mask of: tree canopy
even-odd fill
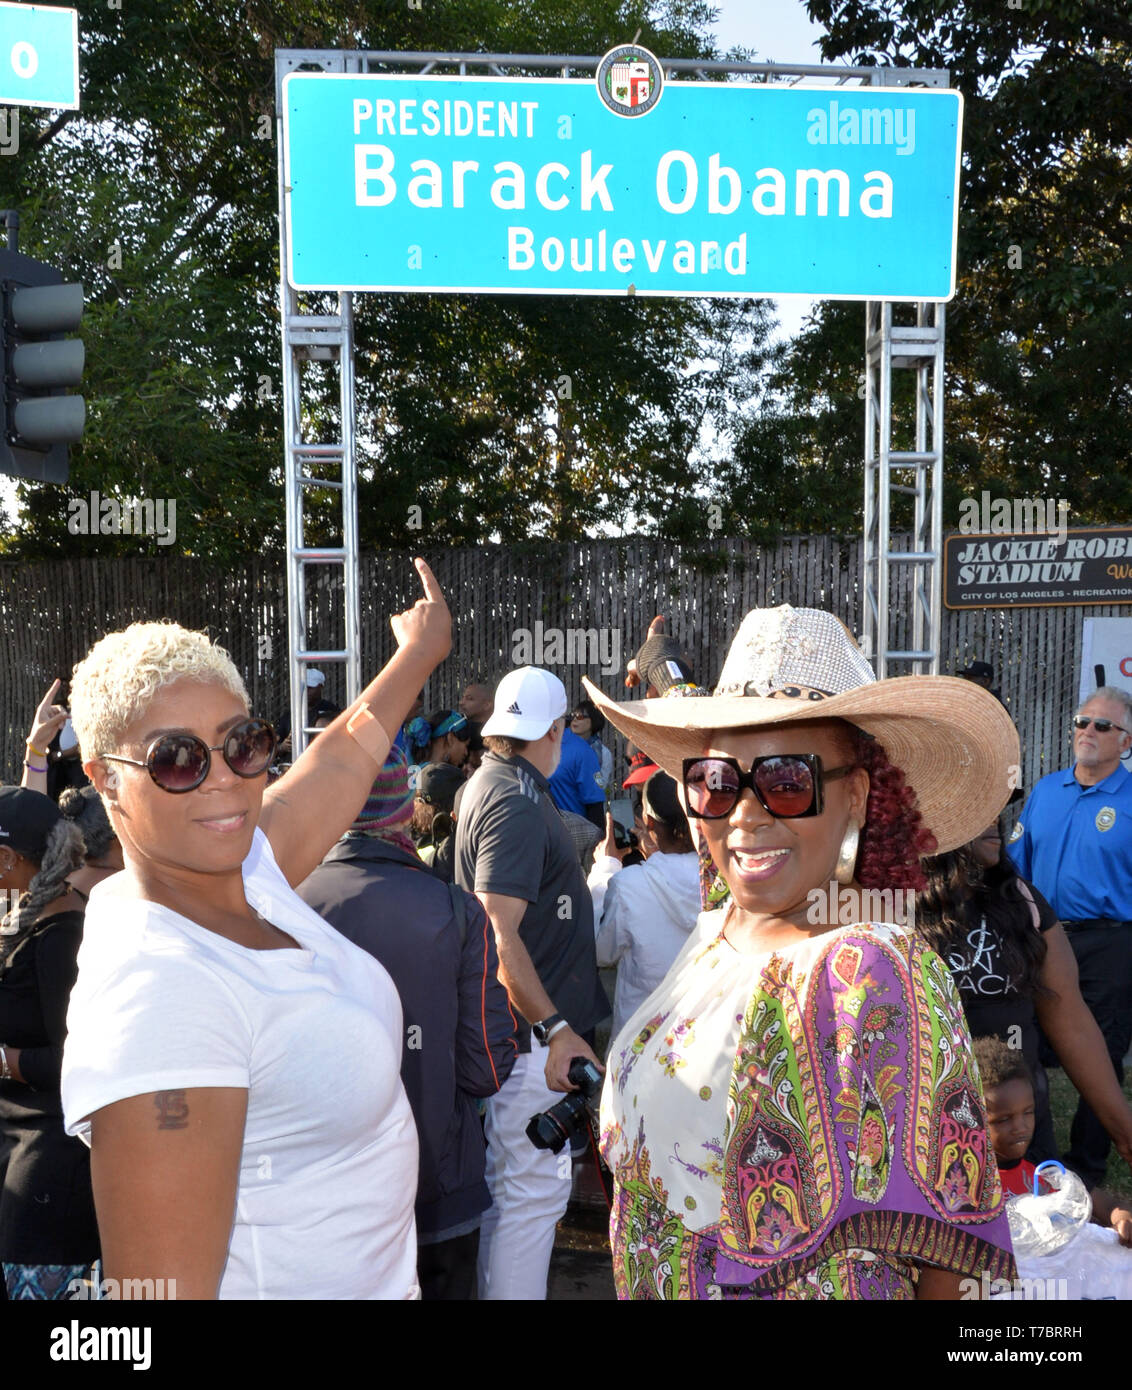
[[[90,493],[177,499],[177,551],[220,562],[284,544],[273,51],[278,47],[597,54],[636,35],[662,57],[715,57],[712,8],[699,0],[424,0],[215,0],[79,0],[83,105],[81,114],[21,110],[19,152],[0,157],[0,205],[22,212],[21,248],[85,282],[88,424],[66,488],[23,484],[19,530],[0,528],[0,551],[31,556],[138,551],[137,538],[69,535],[67,500]],[[769,538],[784,531],[857,531],[861,501],[863,306],[822,303],[788,349],[771,347],[772,316],[765,301],[368,294],[355,296],[361,543],[371,546],[647,532],[696,542],[715,532]],[[1073,522],[1116,520],[1132,503],[1129,279],[1132,274],[1132,24],[1125,0],[807,0],[828,60],[949,68],[965,99],[958,291],[947,312],[946,517],[957,516],[957,496],[984,488],[1068,499]],[[335,534],[334,497],[327,492],[311,504],[320,540]],[[330,418],[329,389],[313,408]]]
[[[79,0],[83,108],[80,114],[23,111],[19,154],[0,161],[0,201],[22,211],[21,248],[85,282],[88,422],[82,443],[72,449],[69,486],[22,486],[25,515],[5,549],[29,555],[137,550],[137,539],[69,535],[66,500],[90,493],[178,499],[177,551],[220,561],[283,543],[277,193],[273,52],[277,47],[597,54],[634,36],[666,56],[711,56],[711,9],[697,0],[590,0],[463,0],[457,5],[315,0],[200,4],[198,0]],[[420,508],[420,537],[439,542],[542,536],[566,539],[622,527],[663,528],[676,490],[697,488],[701,424],[723,426],[735,400],[746,393],[771,321],[764,305],[753,302],[370,294],[355,296],[361,540],[364,546],[407,542],[410,508]],[[312,498],[314,532],[335,533],[333,493]]]
[[[1069,502],[1071,524],[1114,522],[1132,515],[1132,298],[1132,14],[1121,0],[807,0],[810,17],[826,28],[823,59],[947,69],[965,99],[957,293],[947,310],[945,461],[945,525],[956,524],[959,496],[992,486],[1002,495],[1055,497]],[[738,437],[734,465],[739,477],[758,487],[766,478],[766,457],[772,438],[788,447],[778,483],[790,478],[821,501],[831,528],[856,528],[863,448],[863,416],[858,393],[863,322],[858,305],[823,303],[782,363],[770,387],[782,420],[778,429],[772,412],[748,416]]]

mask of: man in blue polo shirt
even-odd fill
[[[562,732],[560,763],[548,782],[551,795],[559,810],[586,817],[602,830],[605,825],[605,792],[600,781],[601,766],[599,757],[590,745],[567,726]]]
[[[1121,757],[1132,745],[1132,695],[1107,685],[1088,698],[1073,719],[1075,763],[1071,769],[1050,774],[1038,781],[1025,806],[1007,851],[1020,875],[1033,883],[1052,905],[1065,928],[1078,964],[1081,994],[1098,1022],[1119,1080],[1123,1082],[1123,1058],[1132,1042],[1132,776],[1121,764]],[[1091,1187],[1103,1180],[1110,1143],[1109,1135],[1082,1099],[1073,1118],[1067,1161]]]

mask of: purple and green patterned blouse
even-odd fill
[[[668,976],[614,1039],[602,1102],[602,1151],[616,1179],[610,1236],[620,1298],[913,1299],[920,1265],[931,1265],[974,1280],[1014,1277],[1015,1269],[997,1169],[986,1135],[984,1107],[963,1010],[948,969],[916,936],[894,925],[871,923],[837,928],[771,953],[745,956],[722,937],[725,908],[703,914]]]

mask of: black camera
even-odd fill
[[[526,1129],[526,1135],[536,1148],[559,1153],[576,1133],[580,1133],[591,1118],[590,1103],[599,1096],[604,1076],[593,1063],[584,1057],[573,1057],[567,1077],[579,1089],[570,1093],[548,1110],[532,1117]]]

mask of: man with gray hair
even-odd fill
[[[1034,786],[1007,849],[1019,875],[1035,884],[1057,912],[1076,956],[1081,994],[1097,1020],[1118,1078],[1123,1083],[1123,1059],[1132,1041],[1132,776],[1120,761],[1132,745],[1132,696],[1120,688],[1105,685],[1093,693],[1080,707],[1072,722],[1075,762],[1070,769],[1049,774]],[[1074,1117],[1066,1161],[1092,1187],[1104,1180],[1110,1136],[1094,1112],[1081,1099]]]

